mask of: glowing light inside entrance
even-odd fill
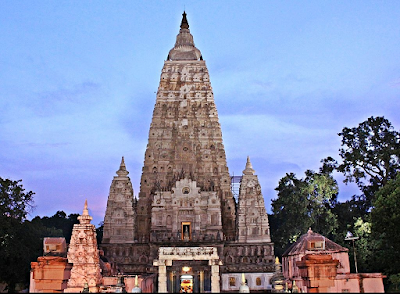
[[[182,271],[184,272],[188,272],[192,269],[191,268],[187,266],[183,266],[185,267],[182,267]]]

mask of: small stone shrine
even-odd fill
[[[102,278],[100,268],[99,254],[97,246],[96,234],[96,230],[94,225],[90,223],[92,219],[88,212],[87,200],[85,204],[82,215],[78,216],[79,224],[74,224],[70,243],[67,255],[68,261],[69,263],[73,264],[71,271],[71,275],[66,288],[63,292],[81,292],[84,288],[88,288],[90,292],[98,292],[98,287],[102,282]]]
[[[350,273],[350,263],[348,253],[348,249],[309,229],[307,233],[300,236],[298,240],[289,247],[282,257],[283,272],[286,282],[290,283],[293,293],[296,289],[300,292],[309,292],[338,293],[342,292],[363,293],[380,293],[384,292],[383,279],[385,276],[380,273]]]

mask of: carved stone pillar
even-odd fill
[[[167,276],[166,261],[164,260],[154,260],[153,263],[154,266],[158,266],[158,292],[161,293],[167,293]]]
[[[219,293],[220,291],[220,285],[219,266],[219,261],[217,260],[212,260],[210,261],[211,265],[211,292],[214,293]]]
[[[202,269],[200,272],[200,293],[204,293],[204,272]]]
[[[170,277],[170,291],[173,293],[177,292],[176,289],[176,272],[174,271],[172,271]]]
[[[158,273],[159,271],[158,280],[158,292],[161,293],[166,293],[167,291],[167,281],[166,270],[166,266],[165,264],[163,265],[159,265]]]

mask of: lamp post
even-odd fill
[[[354,237],[352,233],[349,231],[348,231],[345,238],[345,241],[352,241],[353,245],[354,258],[355,264],[355,268],[357,274],[358,272],[357,263],[355,247],[355,240],[359,239],[359,237]]]

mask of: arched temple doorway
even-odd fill
[[[159,247],[159,260],[154,260],[153,265],[158,267],[158,292],[162,293],[171,292],[201,293],[207,291],[216,292],[220,292],[220,284],[219,267],[222,263],[219,258],[216,247]]]

